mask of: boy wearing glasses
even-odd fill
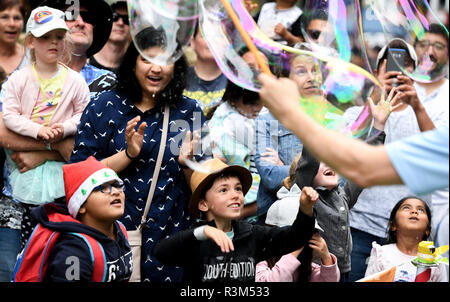
[[[119,67],[123,57],[131,40],[129,20],[126,1],[121,1],[113,0],[108,3],[112,2],[111,7],[113,13],[111,33],[108,40],[104,46],[100,51],[89,58],[89,63],[92,65],[101,69],[106,69],[116,73]]]
[[[39,224],[36,230],[40,226],[57,232],[59,236],[48,257],[47,264],[43,266],[41,281],[58,282],[81,281],[99,281],[107,282],[128,281],[131,275],[132,267],[132,256],[125,228],[116,220],[124,214],[124,201],[123,182],[114,171],[108,168],[91,156],[84,161],[63,166],[65,190],[67,206],[57,202],[44,205],[34,210],[33,215]],[[33,265],[21,259],[27,259],[27,249],[31,251],[40,248],[32,245],[36,242],[32,235],[16,266],[15,281],[23,281],[16,279],[21,269],[25,270]],[[95,252],[95,246],[100,246],[103,256]],[[96,279],[93,275],[98,275],[98,263],[100,263],[100,280]],[[50,245],[46,244],[45,248]]]

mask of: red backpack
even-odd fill
[[[25,247],[21,253],[15,266],[12,282],[42,282],[48,265],[48,259],[54,246],[57,242],[61,232],[50,229],[39,223],[33,231]],[[107,265],[103,248],[97,240],[88,235],[82,233],[68,232],[82,238],[89,248],[94,267],[92,277],[92,281],[97,282],[104,282],[106,277]],[[79,221],[65,214],[55,212],[48,215],[51,222],[69,222],[80,223]],[[119,222],[119,227],[128,239],[127,232],[124,226]],[[51,206],[50,203],[45,206]]]

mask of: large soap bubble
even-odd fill
[[[199,0],[200,16],[200,29],[218,65],[229,80],[247,90],[258,92],[261,86],[257,78],[262,69],[258,57],[269,67],[271,73],[279,77],[289,77],[298,84],[300,95],[299,106],[317,122],[325,127],[352,137],[366,140],[372,138],[376,133],[372,128],[373,122],[367,99],[376,90],[381,90],[379,83],[373,75],[362,67],[352,63],[352,36],[343,24],[337,24],[341,36],[337,39],[331,34],[318,42],[313,41],[311,37],[306,38],[306,43],[299,43],[293,48],[269,39],[258,27],[240,0]],[[219,138],[215,132],[200,138],[202,155],[214,149]],[[227,1],[232,7],[241,27],[256,48],[256,52],[250,49],[237,25],[230,16],[222,1]],[[201,163],[196,161],[188,161],[187,165],[196,170],[201,169]],[[343,5],[336,7],[337,15],[348,11],[344,2],[338,1]],[[227,137],[236,136],[225,128],[219,131]],[[336,28],[337,18],[328,20],[331,29]],[[345,114],[349,108],[356,108],[357,114]],[[209,133],[204,128],[202,134]],[[280,103],[284,96],[280,95]]]
[[[329,128],[345,131],[350,135],[360,137],[362,132],[356,132],[342,129],[342,125],[352,124],[353,121],[347,121],[341,118],[346,109],[355,105],[363,106],[374,88],[379,89],[378,81],[368,72],[362,68],[349,62],[349,58],[344,60],[339,53],[340,48],[334,48],[335,44],[331,45],[321,45],[310,43],[296,47],[289,47],[271,40],[261,32],[252,18],[245,9],[241,1],[230,1],[239,19],[242,26],[251,38],[258,51],[258,55],[265,61],[274,75],[298,79],[301,65],[298,57],[309,58],[320,77],[312,79],[319,93],[313,97],[302,93],[301,87],[299,87],[302,96],[301,105],[311,116],[316,117],[316,121]],[[254,91],[259,91],[260,85],[257,79],[260,69],[255,59],[255,54],[250,51],[223,5],[221,1],[201,0],[199,4],[200,8],[200,28],[219,66],[225,75],[232,81],[243,88]],[[351,51],[350,47],[344,47],[342,53]],[[294,62],[298,65],[293,67]]]
[[[151,62],[160,65],[169,65],[173,63],[181,57],[183,53],[184,47],[188,45],[192,36],[198,17],[197,1],[191,0],[192,1],[174,0],[170,1],[158,0],[128,0],[128,10],[130,18],[130,30],[136,47],[142,56]],[[145,48],[149,45],[157,46],[161,50],[155,55],[149,56]]]
[[[448,74],[448,31],[434,14],[426,0],[401,0],[389,1],[363,0],[358,10],[358,21],[361,25],[365,43],[368,47],[367,52],[372,61],[372,67],[376,70],[377,54],[379,49],[387,45],[388,49],[385,57],[388,62],[387,70],[399,70],[417,82],[428,83],[440,80]],[[413,46],[415,53],[397,45],[400,39]]]

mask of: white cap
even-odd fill
[[[267,212],[265,223],[269,225],[278,226],[280,227],[289,226],[293,224],[297,216],[299,210],[300,202],[301,191],[295,183],[289,193],[286,188],[282,187],[277,195],[280,199],[274,202],[270,207]],[[318,224],[316,219],[315,224],[315,229],[325,232]],[[283,190],[285,192],[279,192]]]
[[[387,50],[392,44],[392,43],[397,42],[402,45],[406,48],[409,54],[409,55],[413,61],[415,66],[413,67],[416,67],[418,63],[418,58],[413,46],[404,40],[400,38],[395,38],[391,40],[390,39],[389,43],[384,46],[379,52],[377,56],[376,63],[376,67],[377,69],[381,59],[384,55]]]
[[[60,10],[56,9],[46,6],[36,7],[32,12],[27,22],[26,29],[26,34],[31,33],[34,37],[38,38],[51,31],[57,29],[61,29],[69,31],[65,21],[65,14]]]

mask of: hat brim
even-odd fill
[[[189,209],[191,217],[200,218],[200,212],[198,208],[198,204],[201,196],[205,189],[208,184],[219,175],[228,172],[235,174],[239,177],[242,186],[244,197],[251,187],[253,180],[252,176],[249,170],[242,166],[232,165],[219,170],[215,171],[204,178],[200,184],[196,188],[193,192],[189,204]]]
[[[64,23],[64,26],[62,25],[55,27],[42,28],[34,30],[30,30],[30,32],[34,37],[39,38],[46,34],[46,33],[51,32],[51,31],[61,29],[59,30],[64,30],[69,33],[69,29],[65,25]]]
[[[390,40],[379,52],[377,56],[375,64],[377,70],[380,63],[381,59],[385,54],[385,53],[390,46],[393,42],[400,42],[407,50],[409,55],[413,61],[415,66],[416,67],[417,67],[418,61],[417,55],[412,45],[411,45],[404,40],[400,38],[395,38],[391,40]]]
[[[108,40],[111,32],[112,26],[112,12],[111,8],[105,1],[101,0],[80,0],[80,5],[84,7],[89,11],[94,12],[96,17],[93,32],[93,41],[91,45],[86,52],[86,55],[88,58],[95,54],[101,50]],[[65,3],[69,1],[61,0],[44,0],[39,6],[47,6],[58,9],[62,9],[71,5]]]

